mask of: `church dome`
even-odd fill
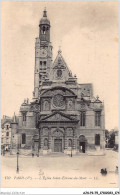
[[[47,11],[45,9],[43,12],[43,17],[40,21],[40,25],[46,25],[44,24],[50,25],[50,22],[48,18],[47,17]]]

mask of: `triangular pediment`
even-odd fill
[[[67,115],[60,112],[56,112],[52,114],[43,118],[42,118],[41,122],[44,121],[48,122],[46,121],[57,122],[63,122],[61,121],[65,122],[63,121],[70,122],[77,122],[77,120]]]
[[[57,69],[55,68],[62,69],[67,69],[68,70],[67,64],[66,63],[61,54],[61,52],[58,52],[58,54],[53,64],[53,69]]]
[[[103,103],[101,102],[103,101],[99,100],[99,96],[96,97],[96,99],[95,97],[93,102],[96,103]]]
[[[103,102],[98,99],[97,99],[93,102],[96,103],[101,103]]]
[[[50,74],[50,79],[52,80],[56,80],[60,81],[62,80],[66,81],[70,79],[70,78],[74,78],[72,75],[72,74],[67,65],[62,55],[61,56],[61,51],[58,51],[58,54],[52,66]]]

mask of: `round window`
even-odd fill
[[[58,94],[54,95],[53,99],[53,103],[56,107],[60,107],[64,106],[64,97],[62,95]]]

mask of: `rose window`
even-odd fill
[[[54,96],[53,99],[53,103],[56,107],[60,107],[64,106],[64,97],[62,95],[58,94]]]

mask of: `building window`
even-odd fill
[[[22,134],[22,144],[26,144],[26,134]]]
[[[26,113],[23,113],[23,121],[26,121]]]
[[[46,70],[46,61],[40,61],[40,70]]]
[[[80,118],[80,126],[85,126],[85,121],[86,115],[84,110],[82,113],[81,111]]]
[[[40,70],[42,70],[42,61],[40,61]]]
[[[60,70],[57,70],[57,77],[61,77],[62,75],[62,70],[58,69]]]
[[[96,134],[95,137],[95,145],[99,146],[100,144],[100,134]]]
[[[6,132],[6,136],[9,136],[9,132]]]
[[[9,138],[7,138],[6,141],[7,145],[9,142]]]
[[[44,70],[46,70],[46,61],[44,61]]]
[[[8,130],[9,129],[9,125],[6,125],[6,129]]]
[[[43,26],[43,34],[45,34],[45,26]]]
[[[95,114],[95,126],[100,126],[101,124],[101,112],[100,111],[96,111]]]

